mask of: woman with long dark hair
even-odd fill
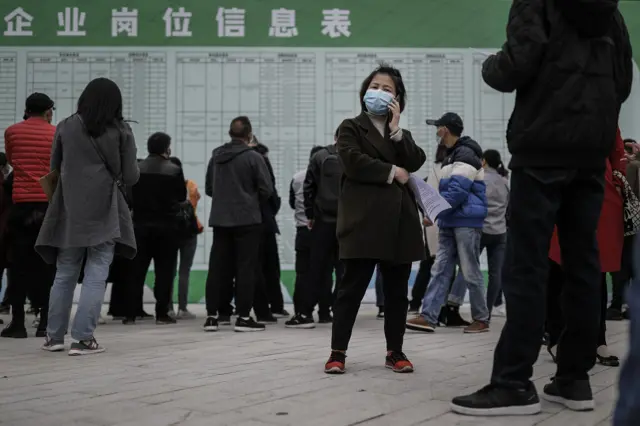
[[[345,268],[344,275],[338,287],[335,303],[330,357],[325,366],[325,373],[344,374],[346,352],[358,311],[376,265],[380,268],[385,299],[385,335],[387,343],[386,367],[396,372],[413,372],[413,366],[402,351],[408,303],[407,299],[408,283],[412,262],[424,259],[425,253],[419,214],[414,197],[407,185],[409,174],[418,171],[426,159],[424,152],[416,144],[409,131],[399,128],[400,116],[405,107],[406,92],[400,72],[393,67],[381,65],[363,81],[360,92],[361,114],[340,124],[337,146],[344,173],[340,193],[337,220],[337,234],[340,256]]]
[[[64,350],[64,337],[68,327],[74,291],[85,256],[86,260],[81,294],[71,331],[73,342],[68,355],[83,355],[103,352],[104,348],[98,344],[93,334],[97,324],[105,292],[105,285],[115,253],[131,259],[135,256],[136,246],[131,215],[123,186],[135,184],[140,176],[136,158],[136,146],[132,130],[123,120],[121,92],[115,83],[105,78],[98,78],[89,83],[78,100],[77,112],[58,124],[51,154],[51,171],[59,172],[59,179],[36,243],[35,249],[47,263],[56,264],[57,270],[50,296],[47,336],[42,349],[54,352]]]
[[[496,150],[489,149],[483,152],[483,165],[485,173],[485,179],[488,214],[484,221],[481,242],[481,252],[485,247],[487,251],[488,271],[487,306],[490,312],[495,308],[494,315],[506,316],[506,311],[500,302],[502,288],[502,268],[504,261],[507,236],[507,223],[506,216],[509,199],[508,171],[504,165],[500,153]]]

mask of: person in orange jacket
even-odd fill
[[[187,309],[190,273],[197,248],[197,243],[198,235],[194,235],[183,242],[179,250],[178,287],[178,311],[176,317],[178,319],[194,319],[197,317]],[[187,187],[188,197],[195,211],[197,209],[197,204],[201,197],[196,182],[187,178],[185,182]],[[198,228],[198,234],[203,233],[204,227],[196,216]],[[175,164],[182,167],[181,161],[173,156],[170,160]],[[169,311],[173,313],[173,303],[171,303]]]

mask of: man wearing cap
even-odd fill
[[[427,124],[437,126],[437,135],[447,148],[446,157],[442,164],[442,172],[439,184],[439,194],[452,206],[437,217],[439,229],[439,248],[432,271],[432,276],[422,303],[422,311],[420,315],[407,321],[406,327],[413,330],[433,333],[437,325],[441,308],[445,304],[450,284],[458,263],[469,289],[473,322],[464,329],[464,333],[480,333],[489,331],[489,314],[486,303],[483,275],[480,270],[479,257],[482,230],[487,211],[486,190],[482,165],[482,150],[478,143],[467,136],[461,137],[463,126],[462,120],[457,114],[449,112],[437,120],[427,120]]]
[[[39,182],[40,178],[49,173],[50,163],[50,155],[56,129],[51,123],[55,103],[44,93],[33,93],[26,100],[24,120],[7,128],[4,135],[7,160],[12,165],[14,178],[12,198],[13,202],[7,224],[10,235],[9,249],[12,262],[8,270],[11,287],[10,298],[12,317],[11,323],[0,333],[1,337],[18,338],[27,338],[24,305],[27,294],[36,307],[40,309],[40,322],[35,336],[44,337],[46,332],[48,313],[49,293],[55,274],[55,267],[46,264],[35,251],[34,247],[48,204],[47,198]]]

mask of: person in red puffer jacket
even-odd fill
[[[40,184],[40,178],[49,173],[51,151],[56,129],[51,123],[55,103],[46,95],[41,93],[33,93],[26,100],[24,121],[15,124],[6,129],[4,137],[7,160],[13,166],[13,204],[7,221],[9,245],[12,256],[12,262],[8,272],[12,288],[10,294],[12,321],[0,334],[1,337],[17,338],[27,338],[24,307],[27,293],[31,301],[40,312],[40,322],[35,336],[44,337],[46,333],[50,289],[55,275],[55,267],[46,264],[33,248],[48,206],[48,200]]]

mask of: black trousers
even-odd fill
[[[624,302],[624,297],[625,291],[632,277],[632,256],[634,235],[624,237],[624,239],[620,271],[612,273],[612,298],[610,306],[613,309],[622,310],[622,306]]]
[[[306,281],[309,277],[311,266],[311,232],[308,227],[304,226],[296,228],[295,247],[296,254],[295,263],[295,270],[296,274],[294,286],[293,300],[295,313],[300,313],[301,303],[299,299],[301,294],[305,291]],[[318,301],[318,311],[320,317],[326,317],[330,315],[332,305],[333,305],[334,294],[332,290],[333,286],[333,281],[331,274],[326,278],[327,282],[322,286]],[[340,271],[339,261],[336,261],[334,268]],[[336,279],[338,282],[341,277],[337,273]]]
[[[109,281],[112,283],[109,307],[109,314],[115,317],[125,317],[128,313],[128,288],[130,284],[128,278],[134,271],[134,260],[124,258],[115,256],[111,267]],[[143,310],[142,293],[137,300],[139,304],[136,316],[141,315]]]
[[[419,269],[412,288],[412,297],[410,303],[410,308],[414,310],[420,309],[423,299],[431,277],[431,269],[435,261],[435,252],[432,257],[427,243],[425,243],[425,247],[426,259],[420,262]]]
[[[127,318],[133,318],[138,317],[143,296],[145,280],[152,260],[154,264],[155,284],[154,282],[155,312],[156,318],[164,318],[168,316],[168,308],[171,298],[171,292],[175,274],[179,245],[179,237],[166,229],[135,227],[137,250],[137,254],[133,261],[133,281],[128,289],[127,306]]]
[[[563,331],[565,323],[562,308],[561,300],[565,282],[565,276],[562,267],[558,264],[550,260],[549,277],[547,287],[547,302],[546,331],[549,335],[549,346],[557,346]],[[600,321],[597,346],[593,348],[593,354],[594,358],[598,346],[606,345],[606,318],[607,300],[608,296],[607,291],[606,273],[601,273],[600,288]]]
[[[377,264],[382,276],[385,304],[384,330],[388,351],[402,351],[408,303],[407,295],[408,289],[408,281],[411,269],[411,264],[394,264],[371,259],[343,259],[345,271],[337,290],[337,294],[334,306],[334,320],[332,330],[332,350],[346,351],[351,337],[354,324],[362,301]]]
[[[325,222],[317,218],[310,232],[310,263],[308,279],[304,280],[301,288],[302,292],[299,296],[300,306],[300,313],[308,317],[312,316],[315,305],[319,303],[321,299],[326,298],[331,292],[333,270],[336,269],[336,280],[341,280],[343,272],[341,264],[337,262],[338,256],[338,243],[336,235],[336,222]],[[323,315],[329,313],[323,311]]]
[[[276,235],[274,232],[264,229],[261,235],[256,285],[254,292],[254,310],[258,318],[267,318],[271,316],[273,312],[281,313],[284,309],[284,302],[280,285],[280,263]]]
[[[262,224],[236,227],[214,227],[214,241],[211,251],[209,269],[206,285],[206,300],[207,312],[209,316],[217,316],[221,302],[229,303],[221,298],[223,294],[230,294],[221,291],[222,286],[229,286],[235,277],[236,295],[236,310],[239,317],[249,317],[253,304],[254,294],[260,262],[260,244],[262,236]]]
[[[519,389],[531,387],[530,379],[539,353],[545,326],[546,285],[548,277],[548,251],[555,224],[557,227],[566,279],[562,299],[562,310],[565,322],[565,330],[558,343],[556,379],[569,380],[588,379],[588,372],[595,364],[593,349],[597,344],[600,321],[600,269],[596,233],[604,192],[604,170],[526,169],[513,169],[511,181],[510,207],[511,211],[507,241],[506,270],[503,289],[509,314],[494,354],[492,383],[498,386]]]
[[[262,237],[261,252],[260,254],[262,262],[262,272],[271,312],[279,313],[284,310],[284,302],[281,287],[281,271],[276,234],[274,232],[264,231]]]
[[[28,296],[33,306],[40,310],[40,329],[46,329],[48,316],[50,290],[54,280],[56,271],[55,265],[50,265],[44,262],[34,247],[49,203],[19,203],[13,205],[8,217],[9,241],[12,261],[8,273],[8,277],[11,287],[9,294],[13,321],[17,323],[23,323],[25,316],[24,305]]]

